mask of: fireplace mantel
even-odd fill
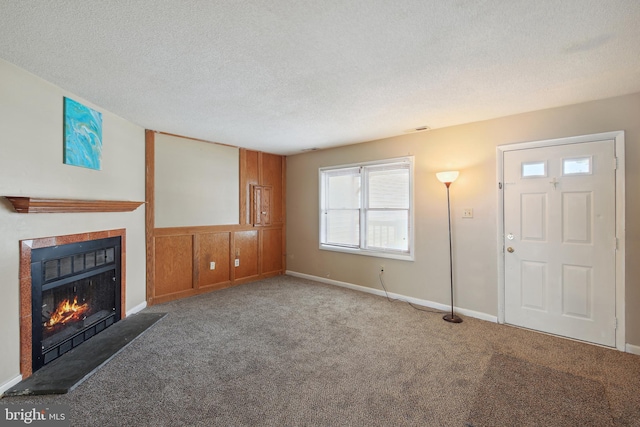
[[[44,198],[9,196],[4,196],[13,206],[16,212],[21,213],[70,213],[93,212],[130,212],[136,209],[145,202],[135,201],[93,200],[60,199],[52,198]]]

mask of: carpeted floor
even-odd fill
[[[494,354],[477,390],[477,397],[469,416],[471,426],[513,425],[511,420],[517,420],[517,426],[546,426],[563,427],[593,425],[603,427],[614,426],[604,387],[600,382],[590,379],[533,364],[520,359],[499,354]]]
[[[355,291],[285,276],[278,277],[148,308],[144,312],[168,312],[167,316],[69,394],[37,397],[13,397],[0,400],[0,404],[28,402],[71,405],[72,426],[150,425],[159,426],[468,426],[640,425],[640,357],[629,354],[466,317],[461,325],[444,322],[439,314],[417,311],[406,304]]]

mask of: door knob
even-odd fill
[[[514,251],[515,250],[511,247],[508,247],[507,250],[509,253],[513,253]]]

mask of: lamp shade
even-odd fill
[[[450,183],[454,182],[457,178],[460,172],[456,171],[444,171],[446,172],[442,172],[436,173],[437,178],[440,182],[445,183]]]

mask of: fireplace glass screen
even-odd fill
[[[120,238],[118,237],[32,250],[32,258],[33,352],[33,367],[34,371],[87,340],[119,320],[121,316],[120,301]]]
[[[48,290],[43,292],[42,299],[42,318],[43,332],[42,343],[43,351],[46,352],[56,344],[67,339],[83,329],[88,328],[106,318],[112,316],[115,311],[115,276],[113,270]],[[77,337],[76,342],[82,342],[84,337]]]

